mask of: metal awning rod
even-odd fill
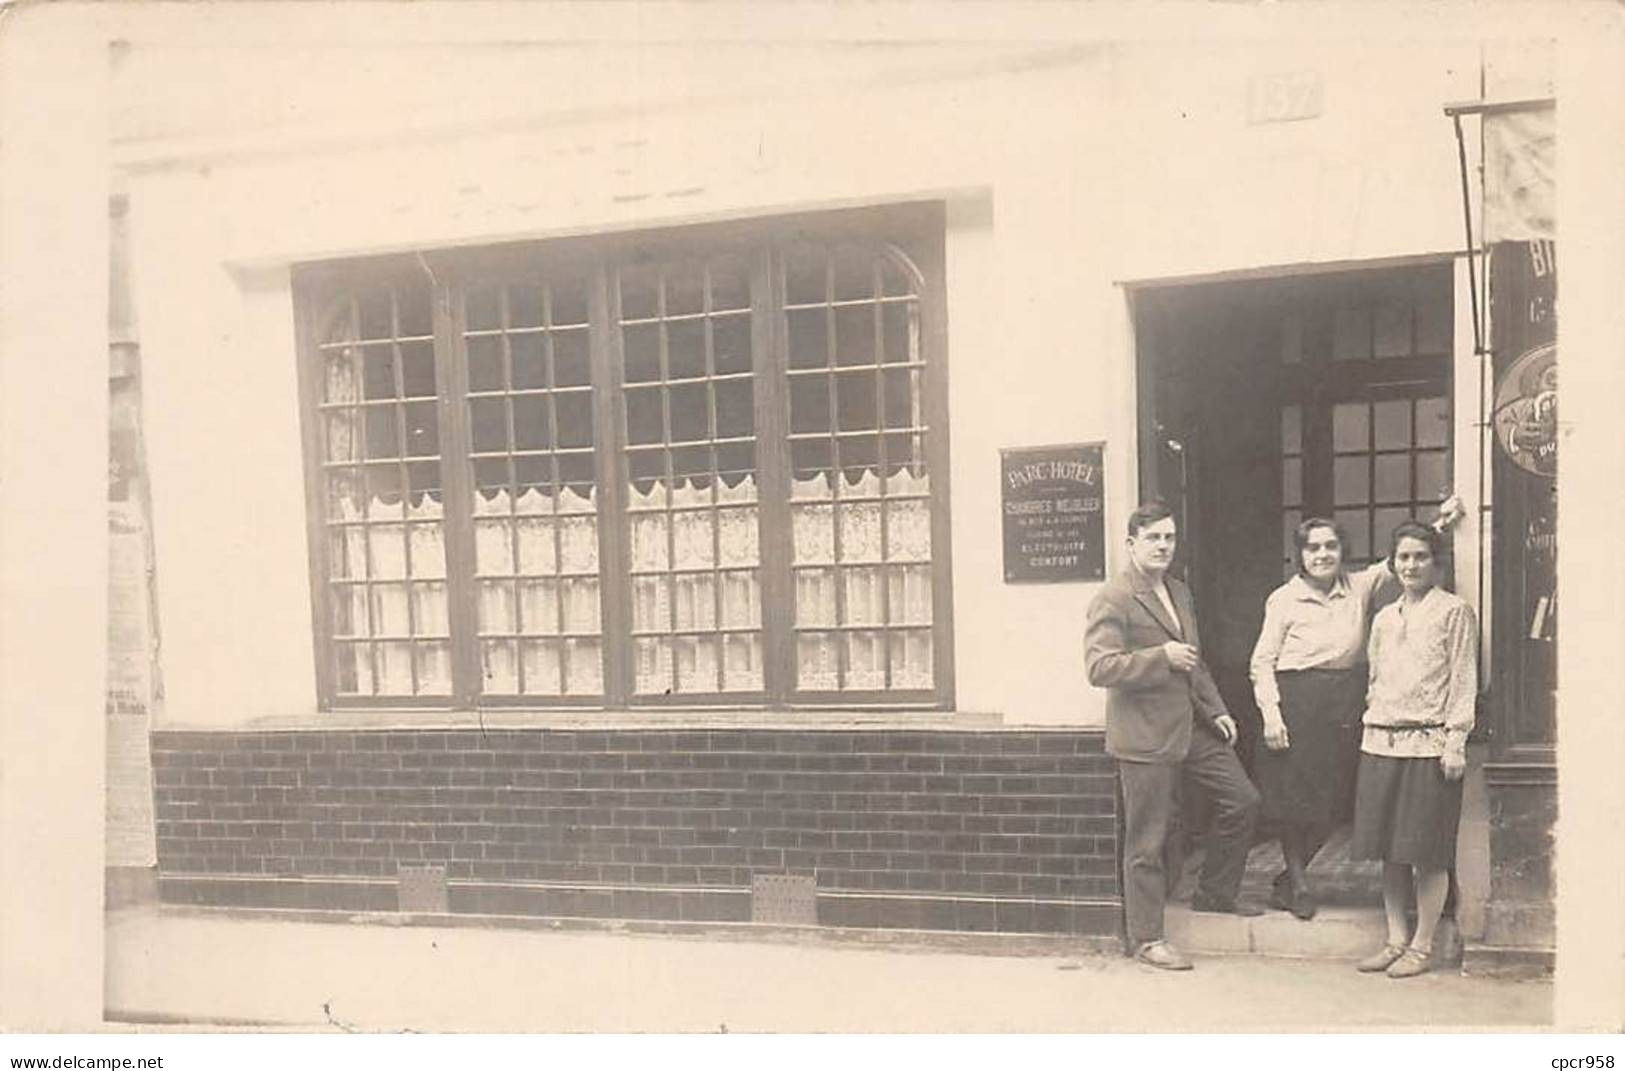
[[[1501,101],[1475,101],[1446,104],[1443,109],[1446,116],[1453,117],[1464,115],[1488,115],[1519,111],[1556,108],[1556,97],[1540,97]]]
[[[1460,113],[1451,114],[1457,146],[1466,244],[1466,256],[1469,275],[1469,288],[1474,339],[1474,353],[1478,356],[1485,355],[1478,283],[1474,262],[1474,240],[1472,228],[1471,201],[1466,152]]]

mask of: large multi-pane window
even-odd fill
[[[1452,275],[1448,264],[1305,282],[1283,324],[1281,434],[1282,563],[1287,576],[1296,570],[1292,532],[1306,516],[1331,516],[1350,536],[1344,555],[1349,565],[1360,565],[1384,556],[1393,529],[1407,518],[1430,518],[1451,487],[1450,363],[1453,345]]]
[[[933,209],[746,228],[310,266],[298,272],[320,684],[329,705],[733,705],[767,707],[869,704],[940,706],[950,703],[940,280],[942,223]]]

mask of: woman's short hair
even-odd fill
[[[1338,541],[1342,553],[1347,556],[1349,545],[1347,533],[1342,525],[1330,519],[1316,516],[1308,518],[1299,523],[1293,531],[1294,555],[1296,570],[1299,575],[1307,575],[1303,557],[1311,532],[1316,529],[1325,528],[1333,531]]]
[[[1433,527],[1414,520],[1406,520],[1396,526],[1391,535],[1387,559],[1390,570],[1394,570],[1394,561],[1398,546],[1402,539],[1409,538],[1424,542],[1429,548],[1435,563],[1442,567],[1445,548],[1443,534]]]
[[[1142,504],[1129,515],[1127,523],[1127,533],[1131,538],[1137,536],[1142,529],[1174,515],[1170,506],[1161,500],[1153,499]]]

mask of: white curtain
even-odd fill
[[[338,625],[346,624],[352,637],[392,637],[376,644],[348,643],[339,647],[341,688],[352,684],[357,695],[414,695],[413,658],[417,658],[415,694],[445,694],[451,690],[449,636],[442,503],[429,493],[403,508],[402,503],[372,496],[363,511],[352,491],[338,495],[335,521],[354,522],[332,529],[332,571],[338,579],[372,579],[370,588],[359,585],[335,586],[334,598],[339,604]],[[425,641],[405,638],[440,637]]]
[[[599,576],[596,494],[591,488],[585,496],[566,485],[557,495],[531,486],[514,498],[506,489],[476,493],[474,505],[479,627],[482,633],[520,634],[520,639],[482,639],[483,691],[492,694],[595,695],[603,692]]]
[[[664,482],[657,482],[646,491],[629,485],[628,498],[631,521],[633,588],[633,630],[642,633],[714,632],[720,628],[743,628],[751,632],[704,635],[640,636],[635,643],[636,689],[639,694],[694,693],[760,690],[763,686],[762,669],[757,492],[754,479],[748,475],[732,487],[722,480],[702,488],[680,477],[669,495]]]
[[[902,469],[887,477],[884,500],[836,502],[828,473],[794,481],[792,492],[792,528],[797,630],[828,628],[837,625],[876,625],[876,629],[836,632],[800,631],[798,638],[798,686],[803,690],[833,690],[840,686],[838,643],[845,642],[846,690],[885,689],[888,662],[892,688],[929,688],[932,684],[930,627],[931,619],[930,516],[927,499],[898,496],[929,495],[929,477]],[[845,476],[841,499],[880,497],[880,474],[868,468],[856,480]],[[843,584],[844,620],[837,620],[836,564]],[[837,515],[839,520],[839,564],[836,553]],[[898,632],[898,626],[918,627]]]

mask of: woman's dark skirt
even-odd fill
[[[1254,779],[1262,797],[1261,828],[1304,828],[1323,836],[1352,817],[1367,677],[1364,666],[1351,669],[1312,669],[1277,673],[1282,716],[1288,732],[1289,748],[1279,751],[1271,751],[1260,741],[1254,755]]]
[[[1438,758],[1399,758],[1361,753],[1353,835],[1349,851],[1352,858],[1375,859],[1433,869],[1450,869],[1455,866],[1457,833],[1462,802],[1462,780],[1446,781]]]

